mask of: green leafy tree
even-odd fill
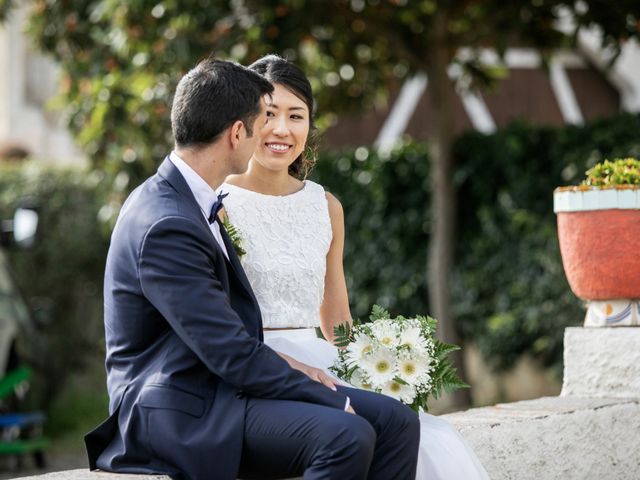
[[[513,43],[535,46],[545,51],[571,43],[579,27],[597,25],[602,29],[604,45],[617,48],[622,40],[638,36],[637,0],[583,0],[579,2],[552,0],[326,0],[182,0],[97,1],[77,0],[32,0],[31,30],[38,44],[60,62],[63,72],[63,97],[68,109],[70,125],[96,166],[110,171],[118,188],[125,191],[149,173],[171,144],[168,116],[169,100],[177,79],[198,59],[211,53],[246,63],[267,52],[277,51],[298,62],[311,77],[322,112],[331,113],[350,108],[366,108],[375,97],[386,95],[389,85],[417,72],[427,73],[436,122],[430,143],[432,216],[428,260],[430,312],[440,320],[442,338],[451,343],[459,342],[450,309],[450,277],[454,262],[456,204],[455,200],[452,111],[454,87],[447,68],[457,62],[468,85],[486,86],[501,73],[480,63],[479,48],[495,47],[500,54]],[[555,28],[559,19],[571,14],[575,28],[573,34],[564,34]],[[464,59],[457,55],[461,47],[470,47]],[[0,12],[6,12],[9,0],[0,3]]]

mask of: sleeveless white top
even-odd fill
[[[225,183],[219,189],[230,194],[224,199],[224,207],[229,220],[238,230],[242,238],[242,246],[246,253],[240,260],[259,303],[262,315],[264,328],[308,328],[320,326],[319,313],[323,298],[326,267],[326,258],[332,239],[332,231],[325,191],[319,184],[306,180],[302,189],[292,194],[282,196],[266,195]]]

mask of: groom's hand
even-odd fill
[[[318,382],[335,391],[338,384],[338,382],[322,370],[308,365],[280,352],[276,352],[289,364],[291,368],[301,371],[311,379]]]
[[[337,381],[320,369],[305,364],[281,352],[276,351],[276,353],[284,359],[289,365],[292,368],[300,371],[313,380],[319,382],[335,391],[337,390],[336,385],[338,385]],[[347,406],[344,411],[355,415],[356,413],[350,404],[349,398],[347,398]]]
[[[297,362],[302,366],[298,369],[306,374],[310,378],[315,381],[319,382],[335,391],[336,389],[337,382],[324,372],[323,370],[309,366],[301,362]]]

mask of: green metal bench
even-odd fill
[[[15,471],[21,468],[24,455],[33,455],[34,461],[37,467],[44,468],[46,462],[44,451],[50,442],[43,434],[43,426],[46,421],[46,415],[41,412],[12,412],[0,414],[0,455],[9,458],[9,468]],[[0,403],[18,391],[22,389],[31,376],[31,370],[27,367],[20,367],[10,372],[4,377],[0,379]]]

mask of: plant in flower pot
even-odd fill
[[[578,186],[556,188],[554,192],[554,210],[557,214],[558,234],[563,265],[571,290],[580,298],[588,302],[585,327],[640,325],[640,161],[633,158],[606,160],[586,172],[587,178]]]

